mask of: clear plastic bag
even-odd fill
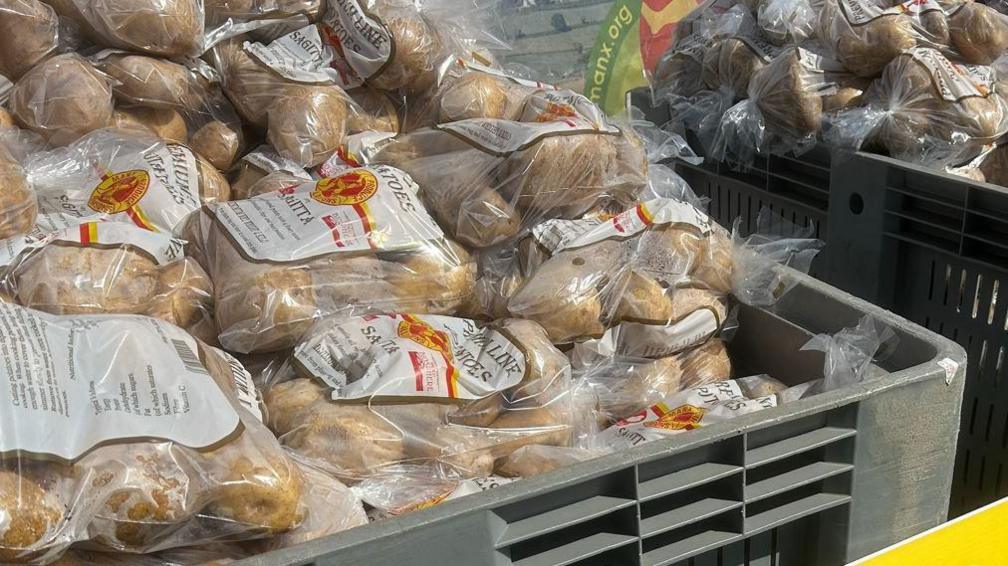
[[[862,317],[856,326],[844,328],[832,335],[820,334],[813,337],[800,349],[804,351],[822,351],[825,357],[822,384],[818,385],[815,392],[834,390],[859,383],[864,379],[870,365],[874,360],[884,358],[887,351],[891,352],[898,340],[893,330],[873,317],[867,315]]]
[[[814,38],[818,21],[818,11],[811,0],[766,0],[760,2],[757,11],[757,21],[760,33],[770,41],[778,45],[793,44],[800,44],[806,40]]]
[[[269,192],[269,188],[275,187],[274,182],[282,178],[289,179],[300,179],[302,183],[312,180],[312,176],[300,165],[281,156],[271,147],[267,145],[262,145],[243,156],[237,165],[231,180],[232,196],[234,200],[241,200]],[[270,180],[265,179],[270,176]]]
[[[913,16],[898,6],[891,8],[881,7],[871,0],[824,0],[819,14],[818,27],[818,37],[844,66],[852,73],[865,77],[877,77],[886,66],[903,51],[917,46],[918,42],[924,39],[915,28]]]
[[[756,376],[739,380],[722,381],[680,391],[635,414],[622,419],[593,438],[592,449],[608,452],[624,450],[652,441],[659,440],[746,414],[777,406],[780,402],[777,392],[784,390],[784,386],[765,376]],[[767,391],[775,391],[767,395],[758,397],[746,396]]]
[[[35,232],[28,236],[5,241],[4,249],[18,252],[0,258],[3,268],[0,287],[16,304],[58,315],[97,314],[145,314],[171,323],[183,328],[204,342],[215,344],[217,333],[213,315],[213,287],[209,277],[196,261],[182,255],[185,242],[168,235],[117,222],[91,222],[48,233]]]
[[[103,129],[91,133],[68,146],[33,154],[24,161],[29,183],[37,194],[39,211],[39,228],[43,231],[53,231],[91,221],[110,220],[134,224],[145,229],[170,233],[180,231],[184,223],[203,203],[228,200],[231,189],[225,178],[210,164],[184,146],[165,142],[152,136],[130,131]]]
[[[569,91],[540,90],[526,100],[520,122],[494,119],[469,119],[417,130],[387,143],[373,158],[374,162],[389,163],[409,173],[424,189],[423,195],[429,210],[455,239],[468,246],[483,248],[509,241],[546,218],[575,218],[589,209],[614,201],[621,206],[636,201],[636,195],[646,184],[647,153],[643,142],[628,126],[621,129],[609,123],[598,108],[582,96]]]
[[[277,350],[293,346],[316,318],[338,313],[349,314],[404,311],[449,314],[461,311],[472,295],[476,265],[464,248],[448,239],[422,206],[419,187],[404,173],[387,165],[347,170],[338,176],[305,183],[245,200],[207,207],[191,239],[198,241],[206,267],[215,283],[215,303],[221,343],[230,350],[244,353]]]
[[[556,344],[600,337],[608,330],[619,335],[608,337],[618,343],[613,349],[634,348],[624,354],[654,357],[668,355],[702,341],[717,331],[726,314],[722,291],[711,291],[708,280],[719,268],[706,266],[707,261],[728,262],[719,269],[731,270],[730,257],[723,258],[704,253],[714,229],[708,217],[688,203],[663,197],[641,203],[619,214],[570,221],[550,220],[535,227],[532,232],[533,243],[522,264],[511,266],[525,275],[518,288],[505,298],[510,314],[542,323]],[[509,275],[483,271],[482,277],[491,279]]]
[[[482,51],[482,46],[505,47],[491,31],[495,28],[489,22],[493,12],[480,4],[462,5],[456,2],[432,0],[413,2],[402,0],[352,0],[327,4],[320,27],[328,42],[338,48],[349,71],[354,77],[378,89],[406,94],[420,94],[432,88],[438,80],[439,67],[457,57],[467,57],[470,53]]]
[[[806,46],[787,48],[769,63],[754,73],[748,84],[748,98],[729,108],[721,119],[711,152],[715,159],[743,169],[749,167],[757,153],[801,153],[813,147],[822,124],[824,97],[836,94],[838,87],[834,77],[827,71],[843,71],[838,63]]]
[[[18,124],[40,134],[50,143],[58,145],[68,144],[88,133],[111,125],[113,117],[112,80],[98,70],[85,59],[73,52],[50,58],[37,65],[18,80],[11,91],[8,104],[11,114]]]
[[[5,561],[45,561],[54,559],[72,543],[87,541],[104,549],[144,553],[178,546],[259,538],[292,530],[304,518],[304,478],[257,416],[259,410],[249,374],[228,354],[201,344],[177,327],[147,317],[116,315],[55,316],[2,303],[0,315],[10,332],[3,335],[5,351],[22,352],[9,359],[4,380],[20,384],[6,391],[2,443],[5,456],[0,463],[0,505],[6,518],[0,554]],[[41,356],[49,362],[39,366],[33,355]]]
[[[17,148],[12,153],[5,142],[6,132],[0,132],[0,239],[4,239],[20,234],[25,234],[34,226],[37,215],[37,205],[35,195],[28,182],[27,175],[16,156]]]
[[[491,475],[496,460],[527,444],[569,445],[577,422],[570,392],[570,367],[565,357],[550,344],[542,328],[530,321],[510,319],[488,324],[453,317],[399,314],[323,319],[295,349],[293,356],[266,378],[264,395],[270,426],[285,446],[342,479],[356,482],[406,463],[428,463],[469,479]]]
[[[370,115],[360,108],[341,88],[340,74],[331,66],[335,54],[323,45],[317,26],[306,26],[267,44],[250,41],[244,36],[228,39],[210,51],[213,64],[222,76],[224,89],[240,114],[248,123],[266,129],[268,141],[279,154],[306,167],[318,165],[324,161],[343,144],[351,126],[365,124]],[[316,46],[317,50],[299,51],[295,49],[302,41]]]
[[[49,6],[37,0],[20,0],[0,5],[0,63],[0,75],[14,82],[37,64],[54,53],[71,50],[75,47],[75,38],[62,26],[56,12]]]
[[[484,491],[515,481],[514,479],[495,476],[479,478],[466,478],[436,465],[410,464],[403,464],[383,469],[357,484],[352,488],[371,509],[370,516],[373,520],[397,516],[467,495]]]
[[[703,55],[702,79],[705,86],[709,89],[722,92],[726,97],[734,101],[747,96],[750,81],[753,75],[768,64],[781,50],[756,36],[738,35],[713,41]]]
[[[894,157],[909,161],[941,166],[965,162],[976,156],[984,147],[1008,131],[1008,106],[996,88],[994,71],[989,67],[954,64],[937,51],[929,48],[915,48],[902,53],[887,66],[882,75],[865,94],[866,106],[842,112],[834,119],[825,138],[836,145],[855,148],[868,147],[881,147]]]
[[[228,170],[240,154],[243,144],[242,124],[234,108],[221,91],[217,73],[207,64],[199,60],[183,64],[147,56],[112,50],[104,50],[92,58],[105,73],[114,80],[113,90],[115,98],[122,107],[118,108],[114,118],[120,127],[134,126],[179,143],[187,144],[219,170]]]
[[[206,34],[208,47],[228,38],[250,32],[257,40],[268,41],[282,36],[312,23],[317,23],[322,15],[326,3],[321,0],[214,0],[203,0],[206,13]]]
[[[47,3],[52,5],[60,15],[76,22],[95,45],[124,49],[169,58],[197,57],[204,52],[204,15],[203,2],[199,0],[52,0]]]

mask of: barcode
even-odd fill
[[[186,342],[182,340],[171,339],[171,341],[175,349],[177,354],[187,369],[192,372],[205,375],[209,375],[197,356]]]

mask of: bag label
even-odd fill
[[[578,248],[613,238],[625,238],[636,235],[654,226],[686,224],[697,228],[702,235],[709,234],[713,228],[709,216],[689,203],[667,198],[659,198],[647,201],[616,215],[609,219],[587,218],[575,220],[552,219],[541,223],[532,229],[533,238],[551,254],[555,254],[561,251]]]
[[[320,177],[334,177],[348,170],[370,164],[374,156],[387,144],[395,139],[395,134],[389,132],[367,131],[347,136],[346,141],[324,162],[313,171]]]
[[[650,324],[638,322],[622,322],[616,327],[606,331],[612,334],[616,352],[622,355],[649,358],[657,358],[669,356],[692,348],[702,344],[718,333],[721,323],[713,310],[709,308],[699,308],[673,324]]]
[[[270,145],[261,145],[255,150],[244,156],[242,160],[267,173],[276,172],[278,171],[301,177],[307,180],[311,180],[311,176],[299,164],[281,156]]]
[[[904,13],[903,7],[899,6],[883,9],[870,0],[839,0],[838,3],[841,12],[850,25],[855,26],[863,25],[880,17],[887,16],[900,15]]]
[[[91,167],[81,167],[72,177],[62,176],[48,177],[46,171],[32,172],[32,181],[38,188],[39,214],[45,214],[52,230],[73,227],[92,220],[107,220],[130,223],[150,231],[173,232],[189,214],[201,207],[199,186],[200,182],[195,155],[183,145],[158,143],[143,152],[116,151],[108,162],[94,162]]]
[[[145,252],[160,266],[179,260],[184,254],[185,241],[164,233],[154,232],[119,222],[99,222],[94,221],[49,232],[42,232],[37,228],[27,235],[4,240],[0,248],[0,266],[12,265],[20,254],[28,250],[35,250],[54,242],[63,242],[84,246],[118,247],[125,246],[133,247]]]
[[[357,0],[334,0],[327,3],[323,23],[326,40],[343,56],[350,67],[360,78],[367,79],[377,75],[386,65],[392,56],[394,45],[393,39],[387,28],[376,18],[366,12]]]
[[[555,90],[541,89],[527,96],[518,121],[484,118],[467,119],[433,126],[437,129],[455,134],[486,153],[502,156],[524,149],[548,136],[587,133],[619,135],[620,130],[610,123],[601,109],[584,96],[569,90]]]
[[[914,60],[925,67],[931,76],[932,82],[942,99],[951,102],[955,102],[970,97],[984,97],[989,96],[993,75],[989,67],[959,65],[951,62],[936,50],[929,48],[913,48],[903,52]]]
[[[309,25],[278,38],[267,45],[256,42],[244,42],[244,49],[261,62],[285,78],[302,83],[323,83],[340,82],[339,72],[333,67],[334,55],[332,48],[324,43],[316,25]]]
[[[282,189],[246,200],[210,204],[208,209],[246,255],[253,260],[291,262],[331,253],[370,250],[391,252],[415,250],[429,242],[444,240],[444,234],[424,208],[418,194],[418,187],[404,172],[389,166],[381,166],[350,169],[337,176]]]
[[[377,396],[453,399],[477,399],[520,383],[526,376],[526,357],[515,343],[492,327],[481,327],[471,320],[444,316],[395,314],[346,318],[315,333],[295,349],[294,359],[309,373],[333,389],[332,400],[366,399]]]
[[[234,357],[223,350],[215,349],[217,354],[223,357],[227,362],[231,371],[232,377],[234,384],[234,392],[239,403],[244,407],[260,422],[264,422],[259,392],[249,371]]]
[[[632,416],[625,418],[598,434],[592,441],[595,446],[610,450],[627,449],[644,443],[661,439],[746,414],[777,406],[777,398],[773,395],[756,399],[745,399],[738,385],[734,380],[727,380],[695,388],[684,390]]]
[[[0,304],[0,378],[6,385],[0,389],[0,452],[22,451],[74,460],[102,443],[147,441],[153,439],[173,442],[196,449],[210,447],[232,435],[240,425],[239,415],[199,359],[196,341],[183,330],[152,318],[137,316],[56,316],[12,305]]]

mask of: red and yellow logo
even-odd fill
[[[691,430],[699,427],[701,421],[706,411],[702,408],[687,404],[676,408],[661,414],[658,420],[645,423],[646,427],[659,428],[669,430]]]
[[[101,181],[93,191],[88,203],[89,207],[100,213],[113,214],[124,212],[138,204],[148,190],[150,182],[150,175],[145,170],[131,170],[118,173],[104,175]]]
[[[437,351],[445,357],[446,361],[451,359],[451,346],[449,337],[445,332],[436,330],[429,324],[422,320],[412,316],[404,315],[402,320],[397,327],[397,333],[399,337],[411,340],[431,350]]]
[[[346,173],[337,177],[323,179],[317,182],[315,190],[311,193],[311,197],[324,204],[332,206],[349,206],[361,204],[368,200],[377,192],[378,180],[371,172],[364,170],[359,170]]]
[[[550,122],[578,116],[574,108],[569,105],[555,102],[548,102],[546,108],[536,116],[536,122]]]

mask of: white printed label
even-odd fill
[[[152,318],[137,316],[55,316],[4,303],[0,308],[0,378],[6,385],[0,389],[0,452],[22,451],[74,460],[102,442],[164,440],[195,448],[204,448],[221,441],[237,430],[240,418],[225,394],[220,390],[198,358],[196,341],[181,329]]]
[[[312,180],[309,174],[297,163],[281,156],[269,145],[261,145],[255,150],[245,155],[242,159],[260,170],[267,173],[278,172],[285,172],[295,176],[301,177],[307,180]]]
[[[958,372],[959,364],[950,358],[945,358],[936,362],[945,372],[945,379],[946,385],[950,385],[952,380]]]
[[[839,7],[846,20],[852,25],[862,25],[883,16],[894,15],[899,15],[903,13],[902,7],[898,6],[890,8],[884,10],[870,0],[839,0]]]
[[[183,145],[157,143],[146,151],[138,152],[108,148],[109,161],[100,156],[85,164],[81,162],[69,174],[58,167],[29,172],[30,180],[37,193],[40,214],[45,214],[52,230],[77,226],[90,220],[108,220],[131,223],[147,230],[173,232],[188,215],[200,208],[199,177],[195,155]]]
[[[534,122],[541,123],[558,121],[562,122],[575,118],[589,122],[594,129],[609,133],[619,133],[618,129],[610,123],[604,112],[598,106],[583,95],[567,89],[559,90],[540,89],[528,96],[525,100],[523,108],[518,120],[522,122]]]
[[[316,331],[296,348],[294,357],[304,369],[333,389],[332,400],[366,399],[374,396],[419,397],[451,399],[477,399],[520,383],[526,375],[526,359],[520,349],[500,332],[488,327],[481,328],[472,320],[442,316],[397,314],[353,317]]]
[[[982,81],[992,78],[992,74],[983,72],[980,67],[969,68],[952,63],[936,50],[929,48],[913,48],[903,52],[925,67],[931,75],[933,84],[943,99],[954,103],[966,97],[986,97],[990,92],[990,83]]]
[[[676,44],[675,49],[675,53],[684,55],[700,61],[704,53],[710,44],[710,37],[706,34],[698,33],[694,33],[685,37]]]
[[[622,322],[617,327],[607,330],[607,334],[612,333],[617,352],[622,355],[649,358],[658,358],[668,356],[692,348],[705,342],[717,333],[720,327],[720,321],[711,308],[700,308],[673,324],[648,324],[636,322]]]
[[[394,251],[416,250],[429,242],[443,240],[444,234],[424,208],[419,198],[417,185],[403,172],[390,166],[382,166],[352,169],[338,176],[283,189],[244,200],[210,204],[207,209],[252,260],[297,261],[331,253],[367,250]]]
[[[690,204],[672,199],[658,198],[642,203],[607,220],[588,218],[576,220],[553,219],[541,223],[532,229],[533,238],[552,254],[564,250],[582,247],[612,238],[626,238],[640,233],[652,226],[660,226],[676,224],[688,224],[695,227],[703,234],[710,233],[712,224],[710,217]]]
[[[598,434],[592,441],[593,447],[610,450],[617,450],[629,448],[648,442],[661,439],[746,414],[777,406],[776,395],[749,400],[744,398],[735,380],[728,380],[682,391],[632,416],[625,418]]]
[[[784,47],[775,45],[765,40],[757,34],[752,35],[742,35],[735,37],[744,44],[756,55],[761,58],[764,62],[768,62],[775,57],[784,51]]]
[[[157,264],[164,265],[175,261],[182,257],[186,242],[164,233],[154,232],[119,222],[86,222],[79,225],[60,229],[50,232],[41,232],[36,229],[30,234],[5,240],[0,248],[0,267],[12,264],[23,251],[41,248],[53,242],[66,242],[86,246],[130,246],[146,252]]]
[[[215,353],[224,358],[227,362],[230,368],[232,375],[236,397],[240,404],[248,410],[255,418],[261,422],[264,420],[261,408],[261,402],[258,391],[251,375],[238,360],[223,350],[214,349]]]
[[[393,39],[386,27],[375,18],[365,13],[358,0],[335,0],[328,2],[323,24],[326,28],[326,39],[334,45],[357,75],[365,79],[372,77],[384,67],[391,56],[393,45]]]
[[[266,45],[259,43],[244,42],[244,48],[257,59],[283,77],[294,81],[308,83],[331,83],[339,80],[339,73],[332,66],[334,55],[332,48],[324,43],[319,33],[318,26],[309,25],[281,37]]]
[[[457,59],[457,64],[464,69],[473,70],[501,78],[520,85],[535,88],[553,90],[559,89],[554,85],[537,81],[525,79],[511,75],[501,70],[490,67],[471,60]]]
[[[322,164],[313,171],[322,178],[335,176],[348,170],[370,164],[374,156],[387,144],[395,138],[395,134],[389,132],[367,131],[347,136],[346,141]]]

